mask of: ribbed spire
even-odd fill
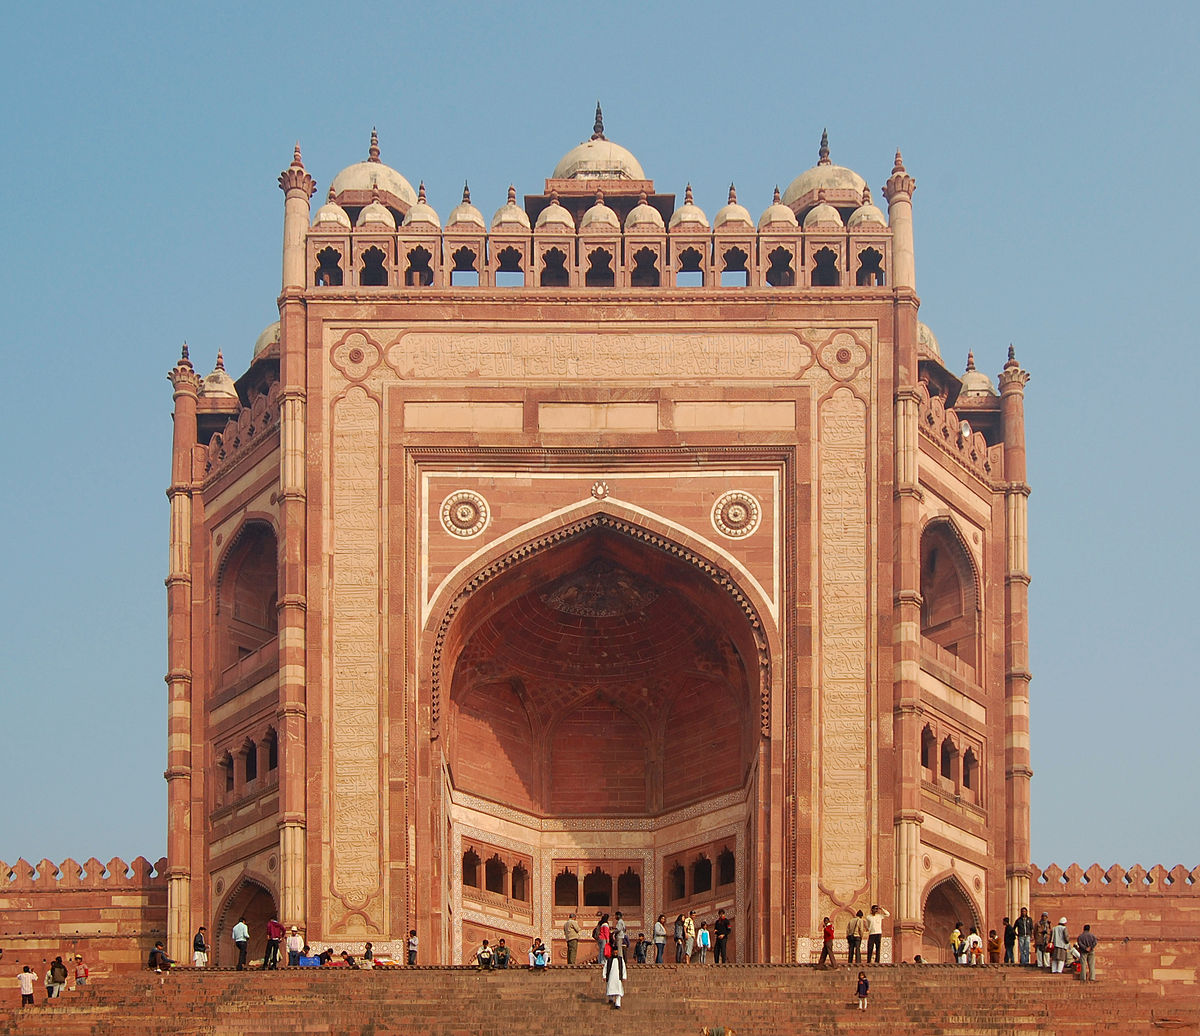
[[[685,190],[685,204],[690,205],[694,204],[692,187],[690,183],[687,183]]]
[[[861,203],[863,205],[869,205],[873,203],[869,186],[864,185]]]
[[[638,202],[639,206],[648,204],[647,198],[647,194],[644,190],[639,192],[639,197]]]
[[[465,204],[470,204],[470,196],[469,185],[467,181],[464,181],[464,186],[462,196],[462,202]]]
[[[736,189],[734,183],[731,182],[728,195],[728,204],[736,204],[737,202]]]
[[[600,102],[597,100],[593,133],[590,139],[595,140],[605,140],[603,119],[603,115]]]
[[[516,205],[516,196],[515,185],[509,184],[507,199],[508,204]]]
[[[973,351],[969,351],[967,359],[966,370],[968,372],[972,372],[976,370],[974,357],[973,355]]]
[[[1019,365],[1015,357],[1015,351],[1014,346],[1010,343],[1008,350],[1008,357],[1005,365],[1005,369],[1018,367]]]
[[[780,191],[778,185],[774,186],[773,200],[772,204],[781,204],[781,196]]]
[[[419,184],[418,195],[418,204],[426,204],[426,195],[425,186],[422,179]]]
[[[225,371],[225,367],[224,367],[222,350],[218,348],[218,352],[216,360],[215,369],[221,371]]]
[[[823,129],[819,151],[819,158],[818,165],[830,165],[831,163],[827,129]]]
[[[378,135],[374,126],[371,131],[368,161],[378,163],[380,162],[380,150],[378,144]]]
[[[295,168],[303,168],[303,164],[301,154],[301,150],[299,142],[298,140],[294,147],[293,159],[291,165]]]
[[[898,147],[895,154],[894,165],[892,172],[893,176],[898,173],[902,174],[906,172],[900,149]]]

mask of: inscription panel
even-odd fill
[[[380,888],[379,849],[380,834],[379,755],[380,664],[379,575],[381,447],[378,404],[360,388],[353,388],[333,407],[332,496],[332,688],[330,750],[331,764],[332,890],[349,909],[362,909]]]

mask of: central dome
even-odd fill
[[[553,179],[645,180],[645,175],[642,166],[629,150],[604,137],[602,110],[597,103],[596,120],[592,137],[569,151],[560,159],[552,174]]]

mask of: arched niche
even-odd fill
[[[971,897],[955,874],[948,874],[934,881],[926,892],[922,915],[924,929],[921,953],[923,960],[928,963],[950,963],[949,938],[956,922],[962,922],[964,936],[972,924],[982,931],[979,914]]]
[[[247,963],[249,967],[256,960],[260,966],[266,950],[266,927],[269,920],[279,918],[275,897],[265,882],[250,876],[243,876],[229,892],[217,914],[218,919],[210,940],[213,967],[232,967],[236,965],[238,954],[231,935],[233,928],[241,918],[245,919],[249,932]]]
[[[938,519],[929,523],[922,532],[920,582],[922,600],[921,631],[924,638],[973,668],[978,667],[979,625],[979,585],[974,565],[957,529],[950,521]]]
[[[264,521],[251,521],[243,525],[228,549],[220,566],[217,590],[217,669],[224,670],[250,655],[277,636],[278,620],[278,547],[274,529]]]

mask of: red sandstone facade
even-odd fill
[[[338,174],[317,214],[299,149],[279,180],[285,196],[281,320],[260,335],[250,367],[235,383],[222,365],[201,379],[185,353],[171,373],[175,404],[169,570],[168,949],[183,960],[197,925],[208,924],[218,963],[228,963],[231,925],[244,913],[258,938],[272,913],[322,945],[373,943],[398,953],[409,928],[419,932],[422,962],[460,962],[483,937],[558,940],[566,914],[621,908],[634,932],[688,910],[734,917],[734,961],[812,960],[821,919],[881,903],[891,911],[883,959],[938,958],[956,917],[985,928],[1060,891],[1030,880],[1025,373],[1010,352],[996,386],[973,366],[955,376],[917,312],[910,176],[897,152],[879,212],[860,176],[821,156],[754,222],[733,191],[711,223],[692,198],[659,193],[630,153],[605,138],[599,118],[594,136],[564,156],[540,194],[507,201],[487,224],[466,192],[446,223],[378,153]],[[1189,876],[1172,895],[1196,895]]]

